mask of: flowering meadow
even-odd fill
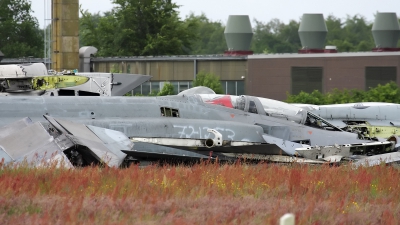
[[[347,166],[331,167],[327,165],[320,166],[263,164],[251,165],[240,163],[225,165],[201,163],[191,166],[153,166],[141,167],[134,165],[125,169],[91,167],[72,169],[14,167],[10,166],[0,169],[0,224],[7,224],[278,224],[280,217],[286,213],[293,213],[296,217],[296,224],[400,224],[400,170],[392,166],[378,166],[370,168],[359,168],[354,170]]]

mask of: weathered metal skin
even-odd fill
[[[286,119],[273,117],[266,113],[263,104],[256,98],[249,96],[243,96],[242,105],[232,108],[209,104],[205,104],[198,95],[183,96],[149,97],[56,97],[4,97],[0,98],[1,109],[0,114],[0,126],[7,124],[28,116],[34,121],[44,121],[43,114],[59,119],[72,121],[78,123],[119,131],[132,140],[147,140],[153,144],[161,143],[166,146],[188,150],[194,150],[206,152],[212,151],[229,153],[268,154],[277,154],[284,153],[294,156],[296,148],[313,145],[324,146],[364,143],[368,141],[359,139],[357,134],[345,132],[331,125],[314,114],[306,114],[313,122],[307,121],[303,124]],[[210,130],[222,137],[221,144],[207,144],[205,141],[215,136]],[[152,152],[154,157],[160,152]],[[134,152],[127,155],[135,156]],[[181,157],[186,154],[178,153]],[[85,140],[78,143],[87,143]],[[202,155],[196,155],[198,159]]]
[[[388,138],[393,135],[400,135],[400,105],[391,103],[364,102],[360,103],[352,103],[328,105],[318,105],[294,104],[314,113],[327,120],[331,123],[344,129],[351,129],[366,137]]]
[[[90,125],[117,130],[123,132],[129,137],[133,137],[137,135],[161,135],[169,137],[184,138],[190,137],[201,138],[208,134],[202,130],[206,128],[220,130],[226,139],[233,136],[229,130],[235,130],[234,140],[240,141],[246,139],[250,141],[260,141],[259,136],[260,129],[255,127],[254,124],[264,125],[264,130],[268,135],[268,130],[275,130],[279,127],[286,127],[286,134],[282,135],[283,139],[294,141],[301,140],[310,140],[310,145],[322,145],[356,143],[366,142],[358,139],[356,134],[338,131],[332,131],[304,125],[285,120],[267,116],[261,105],[257,105],[258,114],[246,112],[241,110],[228,108],[216,105],[205,104],[196,96],[139,97],[62,97],[56,98],[40,97],[6,97],[0,98],[1,109],[0,114],[1,119],[0,124],[2,126],[27,116],[36,121],[43,121],[43,115],[49,115],[56,118],[62,118]],[[159,107],[166,107],[179,110],[179,117],[163,117]]]
[[[289,121],[267,116],[262,108],[258,107],[259,114],[250,113],[236,109],[232,109],[216,105],[204,104],[197,96],[137,97],[67,97],[51,98],[53,97],[6,97],[0,98],[1,109],[0,114],[1,120],[0,125],[4,125],[27,116],[36,121],[43,121],[43,115],[49,115],[56,118],[63,118],[82,123],[121,131],[131,138],[136,133],[146,133],[146,129],[173,137],[181,137],[183,130],[179,126],[193,126],[199,129],[203,123],[206,128],[217,129],[222,125],[226,129],[237,126],[247,126],[257,124],[265,125],[271,127],[283,126],[288,128],[290,133],[288,140],[295,140],[310,139],[312,145],[326,145],[331,142],[339,144],[365,142],[357,139],[357,135],[345,132],[332,131],[306,126]],[[179,110],[179,117],[163,117],[160,111],[160,107],[166,107]],[[200,138],[199,133],[192,137]],[[157,132],[162,126],[163,132]],[[226,138],[229,132],[225,132]]]

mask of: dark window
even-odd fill
[[[100,96],[100,93],[94,92],[80,91],[78,91],[78,96]]]
[[[75,96],[75,91],[73,90],[67,90],[61,89],[59,90],[58,91],[58,96]]]
[[[150,91],[150,86],[151,82],[146,82],[142,84],[142,88],[141,93],[142,95],[146,95],[146,96],[150,94],[151,90]]]
[[[168,117],[179,117],[179,113],[178,109],[175,109],[167,107],[161,107],[160,110],[161,112],[161,116]]]
[[[365,89],[368,90],[371,88],[374,88],[378,86],[378,84],[384,85],[392,81],[396,82],[397,78],[396,80],[397,74],[396,67],[366,67],[365,71],[366,79],[365,77],[366,82],[366,86]]]
[[[249,106],[249,112],[251,113],[258,114],[256,105],[254,101],[250,101]]]
[[[321,67],[292,67],[291,72],[291,94],[298,94],[302,91],[309,93],[313,92],[315,90],[322,92],[322,88],[323,68]]]
[[[188,89],[189,87],[189,85],[187,81],[180,81],[179,84],[179,90],[177,91],[181,92]]]
[[[226,84],[227,85],[226,94],[233,95],[237,95],[236,92],[236,81],[227,81]]]
[[[158,93],[160,90],[160,82],[150,82],[151,84],[151,92],[154,93]]]
[[[133,96],[136,95],[141,95],[142,93],[142,85],[141,85],[137,87],[131,91],[131,93]]]
[[[179,82],[175,81],[173,82],[169,82],[173,85],[174,89],[174,94],[178,94],[179,86]]]
[[[244,87],[244,81],[237,81],[237,95],[243,95],[245,94]]]

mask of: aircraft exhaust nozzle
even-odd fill
[[[212,139],[206,139],[204,144],[205,144],[206,147],[210,148],[214,147],[214,140]]]
[[[216,130],[214,129],[208,129],[207,132],[215,134],[213,139],[209,138],[205,140],[205,146],[209,148],[216,146],[222,146],[222,134]]]

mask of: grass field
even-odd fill
[[[117,169],[92,167],[70,170],[51,168],[31,169],[23,166],[18,168],[6,167],[0,171],[0,224],[181,224],[277,224],[281,216],[288,212],[296,214],[296,224],[400,224],[400,170],[390,166],[380,166],[353,170],[345,166],[341,167],[267,164],[251,165],[240,164],[224,165],[202,163],[191,167],[183,166],[150,166],[143,168],[135,166],[125,169]]]

